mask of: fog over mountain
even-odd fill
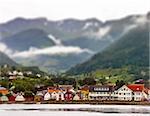
[[[119,39],[125,34],[129,32],[130,30],[147,21],[146,15],[131,15],[133,16],[128,16],[121,19],[113,20],[108,21],[104,22],[94,18],[83,20],[72,19],[68,19],[56,21],[50,21],[45,18],[27,19],[21,18],[17,18],[5,23],[0,24],[0,50],[8,55],[14,60],[18,63],[29,66],[40,66],[41,69],[52,72],[52,71],[57,72],[64,71],[77,64],[85,61],[95,54],[102,51],[107,47]]]
[[[123,35],[120,39],[112,44],[102,52],[98,53],[91,58],[91,59],[72,68],[68,72],[68,73],[73,74],[77,74],[86,73],[102,69],[114,68],[121,68],[129,66],[132,67],[139,69],[137,68],[141,67],[148,68],[149,66],[149,32],[148,21],[147,23],[139,25],[136,27],[132,29],[127,33]]]

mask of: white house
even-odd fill
[[[76,95],[73,97],[73,100],[77,101],[81,99],[80,98],[78,94],[74,94]]]
[[[9,101],[7,96],[4,95],[0,97],[0,101],[5,102]]]
[[[55,91],[51,93],[51,98],[57,100],[58,100],[59,96],[56,91]]]
[[[113,86],[105,85],[98,85],[94,86],[90,86],[89,91],[89,99],[92,100],[112,100],[113,98],[112,94],[114,90],[114,87]]]
[[[130,101],[132,100],[132,90],[130,89],[125,85],[122,86],[122,87],[115,91],[114,92],[114,96],[116,99],[117,100]]]
[[[21,102],[26,100],[25,99],[23,96],[24,95],[19,95],[21,94],[17,95],[16,99],[15,97],[15,101]]]
[[[53,99],[59,101],[60,100],[64,100],[64,96],[65,92],[61,90],[54,88],[50,88],[49,87],[48,92],[50,95],[50,99]]]
[[[62,100],[62,102],[65,98],[64,97],[65,92],[63,91],[59,91],[58,94],[57,102],[58,100]]]
[[[44,100],[46,101],[51,99],[51,96],[48,91],[44,96]]]
[[[120,88],[114,92],[114,96],[117,97],[117,100],[129,101],[133,101],[131,100],[136,101],[141,101],[145,99],[148,99],[148,93],[144,90],[146,90],[143,84],[131,84],[127,85],[124,85]]]

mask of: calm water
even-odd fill
[[[35,104],[31,105],[19,104],[1,104],[0,107],[0,116],[150,116],[150,106],[146,106],[130,105],[97,105],[72,105],[64,104],[66,105],[58,104]]]

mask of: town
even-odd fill
[[[42,78],[40,74],[32,74],[32,71],[27,71],[23,72],[14,70],[15,71],[9,71],[7,70],[5,75],[1,71],[0,86],[0,103],[8,103],[29,102],[33,102],[38,103],[36,102],[53,101],[58,101],[56,102],[62,101],[60,102],[66,101],[64,102],[71,101],[124,101],[129,102],[134,101],[138,102],[145,101],[149,102],[150,100],[150,90],[149,88],[144,86],[145,85],[141,82],[144,80],[139,80],[135,83],[129,84],[127,84],[122,81],[117,81],[116,84],[111,83],[103,84],[96,84],[95,81],[90,78],[89,77],[89,81],[87,78],[82,82],[89,82],[87,83],[82,83],[82,86],[77,86],[78,84],[75,79],[72,79],[69,83],[69,78],[65,81],[68,83],[63,83],[61,79],[56,77],[49,79],[48,77],[44,77],[44,80],[43,77]],[[38,81],[38,85],[37,83],[32,84],[33,80],[34,81]],[[29,84],[34,85],[34,90],[32,86],[29,88],[30,85],[27,85]],[[60,79],[61,83],[57,83],[56,81],[59,81]],[[26,77],[30,75],[32,77]],[[24,81],[28,81],[25,84]],[[23,85],[19,85],[20,82]],[[46,83],[43,82],[45,81]]]

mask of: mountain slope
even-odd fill
[[[6,64],[10,67],[11,67],[9,70],[13,69],[12,68],[12,67],[21,71],[32,71],[33,74],[37,74],[37,73],[42,75],[46,74],[46,73],[42,71],[37,67],[34,66],[30,67],[29,66],[27,67],[23,66],[19,64],[18,64],[7,56],[7,55],[0,51],[0,66],[2,66],[6,65]],[[4,67],[0,67],[2,68]]]
[[[67,73],[74,74],[86,73],[92,71],[99,69],[110,68],[119,68],[125,66],[131,65],[136,66],[141,66],[148,67],[149,65],[149,35],[148,24],[144,24],[146,25],[141,25],[131,30],[123,36],[120,39],[105,50],[102,52],[97,54],[85,63],[77,65],[77,66],[70,69]]]
[[[5,54],[0,51],[0,65],[4,65],[7,64],[11,66],[16,66],[19,65],[12,60]]]
[[[9,37],[2,39],[1,43],[2,42],[5,43],[10,48],[14,50],[20,51],[27,50],[31,47],[41,48],[54,45],[54,42],[51,40],[49,38],[46,33],[42,30],[38,29],[28,29],[30,30],[26,30],[21,32]]]

